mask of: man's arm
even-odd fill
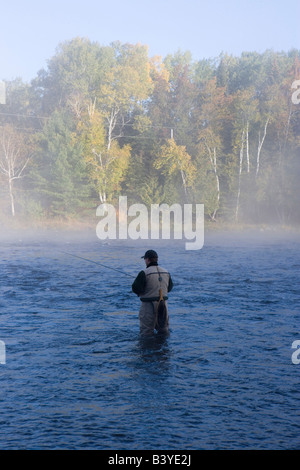
[[[146,281],[146,276],[144,271],[140,271],[140,272],[136,278],[132,285],[132,290],[135,294],[139,295],[144,292]]]
[[[173,283],[170,273],[169,275],[169,279],[168,288],[168,292],[170,292],[173,288]]]

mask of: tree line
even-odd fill
[[[86,38],[75,38],[59,45],[54,56],[29,84],[19,79],[6,81],[6,104],[0,104],[0,211],[5,215],[19,215],[26,218],[83,218],[95,213],[96,206],[104,202],[116,203],[120,195],[127,195],[129,203],[160,204],[204,203],[206,218],[212,221],[294,224],[300,223],[300,106],[297,89],[300,77],[299,51],[279,52],[268,50],[263,53],[245,52],[238,57],[222,53],[217,58],[194,61],[190,53],[178,51],[165,57],[149,57],[147,46],[115,42],[105,47]]]

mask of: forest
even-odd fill
[[[105,47],[86,38],[79,37],[59,44],[54,55],[28,84],[20,78],[5,82],[5,99],[0,106],[0,220],[46,221],[53,220],[89,220],[95,216],[97,206],[105,202],[116,204],[120,195],[127,196],[128,203],[159,204],[187,203],[204,204],[206,221],[214,223],[298,225],[300,218],[300,50],[287,51],[244,52],[238,58],[223,52],[218,57],[194,61],[189,51],[179,51],[164,57],[149,57],[147,45],[115,42]]]

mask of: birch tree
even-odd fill
[[[0,129],[0,172],[3,176],[8,188],[11,210],[11,215],[15,217],[15,197],[14,184],[15,180],[22,179],[25,175],[25,171],[30,159],[30,154],[29,149],[26,145],[24,136],[16,131],[11,125],[7,125]]]
[[[215,180],[215,186],[213,194],[214,206],[209,213],[210,217],[215,220],[217,212],[220,206],[220,179],[219,160],[222,149],[222,137],[224,124],[225,120],[230,120],[228,108],[231,99],[225,96],[225,87],[217,87],[217,79],[215,77],[206,83],[200,93],[199,100],[199,110],[195,113],[197,121],[199,145],[200,154],[204,154],[208,155],[211,169],[213,172]]]
[[[260,158],[261,152],[267,133],[267,128],[270,120],[270,116],[268,116],[265,118],[265,122],[263,127],[263,131],[262,134],[260,130],[259,129],[258,136],[257,152],[256,161],[256,167],[255,176],[257,179],[260,168]]]
[[[100,113],[96,110],[95,105],[90,104],[85,121],[79,121],[78,126],[79,138],[83,148],[83,158],[85,162],[90,180],[94,183],[96,189],[101,203],[105,203],[113,198],[114,194],[119,190],[128,166],[131,153],[130,145],[126,145],[121,148],[116,140],[114,140],[107,144],[103,119]]]
[[[181,146],[177,145],[174,139],[169,139],[166,144],[162,146],[160,154],[156,159],[154,163],[154,168],[162,170],[163,174],[168,175],[180,175],[181,180],[184,193],[186,198],[188,198],[188,192],[189,188],[192,188],[195,178],[196,174],[196,170],[195,166],[191,160],[191,156],[187,152],[185,146]]]
[[[251,86],[250,88],[242,91],[238,91],[234,97],[235,101],[234,105],[235,111],[235,120],[234,124],[235,130],[235,150],[239,152],[238,167],[238,183],[236,203],[235,216],[236,221],[238,221],[240,202],[242,178],[242,174],[244,166],[244,160],[246,160],[246,173],[250,174],[250,150],[249,131],[250,127],[257,118],[258,99],[255,96],[255,91]]]
[[[148,98],[152,87],[152,81],[150,75],[150,66],[147,54],[147,47],[139,45],[123,44],[116,42],[111,45],[113,56],[110,67],[105,73],[102,84],[99,90],[99,109],[104,119],[107,131],[107,150],[109,151],[113,141],[118,139],[123,136],[124,127],[132,121],[132,115],[133,111],[142,106],[143,101]]]

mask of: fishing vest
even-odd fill
[[[162,289],[162,293],[165,300],[167,300],[168,287],[169,283],[169,278],[170,276],[167,270],[159,266],[150,266],[144,270],[146,277],[146,286],[144,292],[140,296],[141,301],[154,301],[159,300],[159,290]]]

